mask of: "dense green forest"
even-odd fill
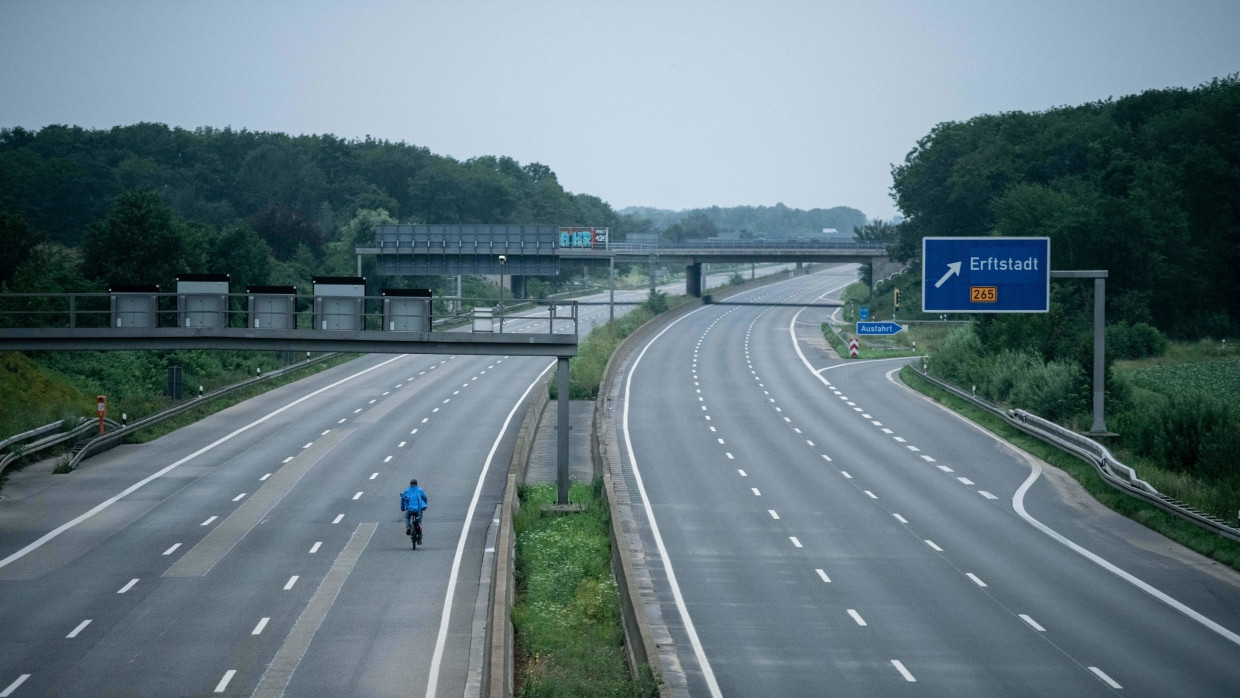
[[[841,206],[828,209],[792,209],[781,203],[771,207],[744,206],[725,208],[714,206],[708,208],[674,211],[645,207],[629,207],[618,212],[628,219],[625,232],[659,232],[661,237],[669,239],[700,239],[733,232],[743,239],[771,238],[784,239],[820,235],[823,229],[833,228],[842,233],[849,233],[867,223],[866,215],[857,209]]]
[[[924,236],[1050,236],[1053,269],[1107,269],[1107,320],[1150,324],[1176,337],[1233,336],[1240,327],[1240,293],[1235,293],[1234,276],[1240,265],[1240,76],[1233,76],[1190,89],[1168,89],[1038,113],[1013,112],[939,124],[917,143],[903,163],[893,168],[893,194],[906,220],[899,228],[895,254],[904,260],[918,257]],[[994,319],[993,324],[1025,327],[1023,337],[1054,337],[1053,317]],[[1059,281],[1052,285],[1069,305],[1089,300],[1087,296]]]
[[[353,246],[365,241],[379,222],[536,223],[624,227],[609,205],[594,196],[565,192],[550,169],[536,162],[522,165],[507,157],[482,157],[460,162],[411,145],[378,140],[347,141],[330,135],[292,137],[284,134],[204,128],[192,131],[146,123],[100,131],[54,125],[35,132],[20,128],[0,129],[0,234],[7,243],[0,255],[0,281],[8,291],[60,291],[97,289],[109,280],[170,285],[177,272],[231,273],[235,284],[293,284],[305,289],[311,274],[354,274]]]

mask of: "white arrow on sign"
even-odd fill
[[[959,275],[962,264],[962,262],[955,262],[947,264],[949,270],[935,283],[935,288],[940,288],[952,275]]]

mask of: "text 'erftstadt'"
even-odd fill
[[[974,271],[1037,271],[1039,259],[1035,257],[1030,257],[1024,260],[1011,258],[1002,259],[991,256],[986,258],[978,257],[971,257],[969,270]]]

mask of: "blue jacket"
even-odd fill
[[[402,492],[400,497],[401,511],[411,511],[418,512],[426,508],[428,504],[428,500],[426,495],[422,488],[418,486],[411,486]]]

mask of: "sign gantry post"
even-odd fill
[[[1049,284],[1051,278],[1094,278],[1094,343],[1092,400],[1093,418],[1090,434],[1107,435],[1104,416],[1105,279],[1108,271],[1051,271],[1049,237],[928,237],[923,239],[922,312],[1007,313],[1036,313],[1049,311]]]

